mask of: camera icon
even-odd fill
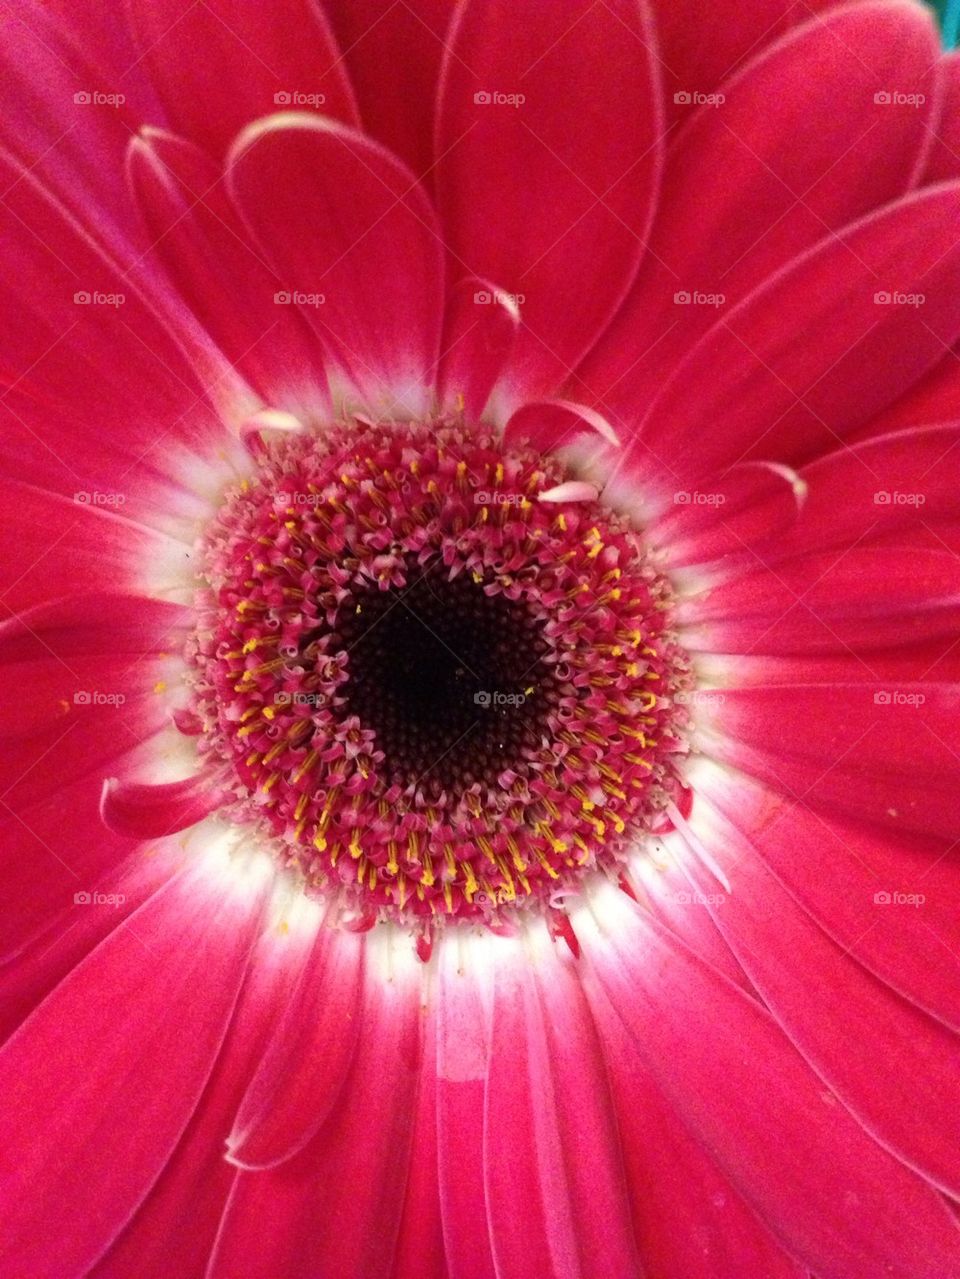
[[[294,698],[292,692],[280,690],[274,695],[274,704],[278,706],[290,706],[293,702]]]
[[[84,105],[90,104],[92,100],[90,92],[84,91],[78,91],[73,96],[74,103]]]
[[[877,691],[874,695],[874,703],[878,705],[890,705],[892,700],[891,693],[887,691]]]
[[[275,304],[282,305],[290,305],[292,302],[292,294],[288,291],[282,290],[275,293],[273,299]]]
[[[83,690],[79,690],[74,693],[73,702],[77,705],[89,705],[92,701],[90,692]]]
[[[875,904],[890,904],[892,900],[890,892],[885,890],[881,890],[874,893],[873,900]]]
[[[488,707],[491,703],[491,694],[487,691],[479,691],[474,694],[474,703],[479,706]]]
[[[73,897],[74,904],[90,904],[92,900],[91,895],[88,891],[81,890],[75,893]]]
[[[479,91],[474,94],[473,100],[475,104],[482,105],[490,104],[492,100],[492,95],[486,91]]]
[[[73,296],[73,300],[75,304],[84,305],[88,305],[92,303],[91,294],[86,291],[77,291]]]
[[[276,91],[273,97],[273,100],[276,105],[289,105],[292,101],[292,96],[290,92],[286,91]]]
[[[491,305],[494,299],[492,294],[488,291],[482,290],[474,293],[473,299],[475,304],[480,305]]]
[[[891,503],[891,494],[887,491],[876,491],[873,498],[874,504],[881,505],[887,505]]]
[[[890,305],[892,301],[892,297],[890,293],[886,291],[879,291],[874,294],[874,303],[878,305]]]
[[[890,104],[892,100],[890,92],[886,91],[878,91],[874,96],[873,103],[880,105],[886,105]]]
[[[689,105],[692,101],[692,94],[688,91],[677,91],[673,96],[674,103],[680,105]]]
[[[680,305],[687,305],[691,304],[692,298],[690,292],[683,290],[674,293],[673,297],[674,303]]]
[[[687,491],[676,491],[673,496],[673,502],[677,505],[683,505],[690,504],[691,500],[691,494]]]

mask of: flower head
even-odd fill
[[[542,904],[598,864],[615,869],[662,809],[677,780],[668,760],[684,746],[674,698],[687,672],[675,642],[666,633],[669,597],[636,532],[598,502],[595,489],[573,504],[560,467],[529,449],[509,449],[465,426],[439,421],[289,434],[260,453],[259,474],[230,494],[205,538],[206,561],[198,608],[190,728],[202,731],[200,753],[223,790],[237,797],[230,809],[239,824],[253,823],[320,896],[336,895],[363,917],[453,916],[501,921],[507,903]]]

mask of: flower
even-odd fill
[[[2,1273],[53,1276],[731,1276],[930,1279],[959,1274],[957,1092],[957,483],[960,262],[956,68],[919,5],[873,0],[834,7],[752,0],[705,14],[687,3],[461,0],[449,25],[445,4],[130,3],[126,17],[49,0],[7,15],[3,241],[8,309],[2,406],[4,852],[0,1168],[7,1214]]]

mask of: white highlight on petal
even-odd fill
[[[326,912],[325,904],[304,894],[301,883],[295,875],[278,872],[270,859],[276,874],[268,905],[264,930],[286,941],[312,943],[323,925]]]
[[[580,905],[572,908],[570,912],[573,928],[584,949],[591,952],[592,956],[607,946],[609,937],[617,935],[631,924],[632,914],[637,908],[623,891],[605,876],[598,875],[592,878],[586,886]]]
[[[195,859],[198,875],[208,883],[213,891],[245,899],[259,895],[276,876],[275,864],[270,856],[243,832],[219,819],[210,818],[185,832],[184,848],[189,848],[191,858]]]
[[[682,836],[688,847],[698,858],[707,870],[723,887],[728,894],[732,891],[728,879],[699,837],[688,822],[682,816],[674,803],[670,801],[666,806],[665,810]]]
[[[370,977],[401,988],[413,983],[419,985],[426,967],[416,956],[412,931],[392,924],[384,924],[374,927],[366,936],[366,956],[367,970]]]
[[[245,447],[252,457],[257,458],[264,452],[263,432],[275,431],[283,433],[298,433],[305,429],[303,422],[292,413],[282,410],[267,408],[259,411],[246,418],[241,424],[239,429],[240,437]]]
[[[557,503],[578,502],[592,502],[597,500],[599,496],[599,490],[592,484],[582,481],[567,481],[540,493],[539,500],[545,502]]]

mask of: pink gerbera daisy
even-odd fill
[[[5,5],[2,247],[6,309],[0,403],[3,919],[0,978],[0,1275],[36,1279],[210,1276],[221,1279],[956,1279],[960,1274],[960,876],[955,853],[960,704],[957,486],[960,479],[960,79],[927,11],[910,0],[743,0],[706,10],[686,0],[436,0],[129,0],[125,11],[63,0]]]

